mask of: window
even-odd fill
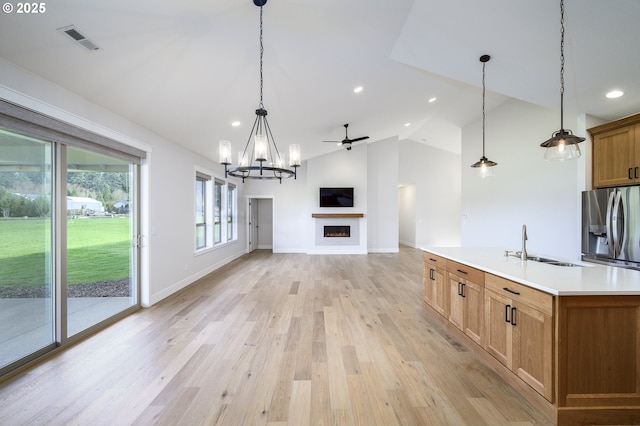
[[[225,183],[225,182],[215,178],[214,187],[214,197],[213,201],[214,215],[214,244],[218,244],[223,241],[222,236],[222,222],[221,217],[223,213],[222,204],[222,189]]]
[[[227,241],[235,240],[237,232],[236,223],[237,216],[236,209],[237,211],[236,196],[236,186],[229,183],[227,186]]]
[[[214,178],[200,171],[196,171],[195,188],[195,249],[199,250],[226,243],[237,239],[237,186],[220,179]]]
[[[207,211],[206,207],[207,203],[207,193],[206,195],[207,182],[210,181],[210,177],[200,172],[196,172],[196,185],[195,189],[196,199],[196,234],[196,249],[201,249],[207,247],[207,228],[206,217]]]

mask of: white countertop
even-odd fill
[[[421,247],[421,249],[504,278],[529,286],[554,295],[564,296],[587,295],[640,295],[640,271],[576,261],[569,261],[574,264],[585,265],[581,267],[566,267],[542,263],[530,260],[524,261],[512,256],[506,257],[503,249],[495,248],[451,247]],[[529,252],[530,256],[552,257]]]

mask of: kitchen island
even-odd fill
[[[500,374],[559,424],[640,424],[640,271],[611,267],[576,261],[565,261],[576,266],[563,266],[506,256],[504,250],[489,248],[428,247],[424,249],[423,302],[450,331],[469,342],[469,346]]]

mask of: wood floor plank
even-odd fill
[[[194,425],[403,425],[548,424],[548,420],[436,321],[422,305],[422,251],[402,247],[399,253],[359,255],[329,255],[279,254],[258,250],[231,263],[155,305],[135,313],[19,375],[0,383],[0,425],[44,424],[53,426],[72,424],[146,425],[151,424]]]

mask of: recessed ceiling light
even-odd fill
[[[411,124],[412,123],[408,122],[404,124],[405,127],[409,127]]]
[[[619,90],[613,90],[609,92],[608,91],[605,96],[610,99],[618,98],[624,95],[624,92]]]
[[[437,99],[436,97],[432,97],[427,101],[430,103],[432,103],[436,101]]]
[[[355,93],[359,93],[363,91],[363,86],[358,86],[354,88],[353,92]]]
[[[241,122],[239,121],[234,121],[230,124],[234,127],[237,127],[241,125]]]

